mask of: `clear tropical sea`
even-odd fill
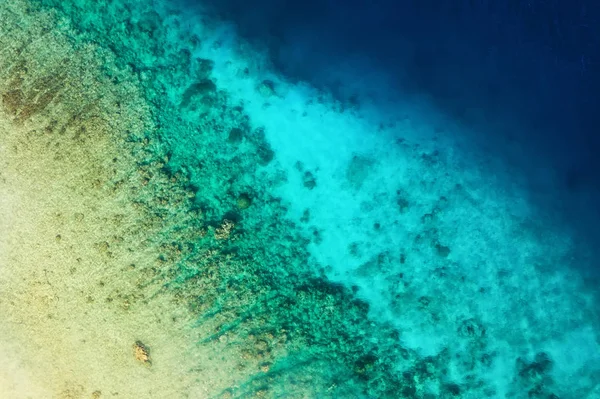
[[[536,170],[536,186],[521,173],[517,164],[473,142],[470,128],[439,110],[427,97],[413,97],[384,106],[370,100],[343,102],[327,89],[289,78],[270,63],[264,49],[237,35],[231,25],[199,7],[190,12],[174,1],[126,0],[13,0],[0,2],[0,399],[91,398],[222,398],[527,398],[594,399],[600,397],[600,324],[597,280],[598,248],[562,213],[564,197],[548,194],[563,191],[563,177],[550,168]]]

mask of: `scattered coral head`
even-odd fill
[[[150,365],[151,361],[148,347],[145,345],[140,341],[136,341],[133,346],[134,354],[135,359],[143,363]]]
[[[220,240],[224,240],[229,238],[234,227],[235,227],[235,223],[233,221],[226,219],[224,219],[219,227],[215,230],[214,235],[215,239]]]

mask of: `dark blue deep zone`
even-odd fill
[[[398,96],[427,95],[443,112],[476,131],[472,141],[503,151],[496,143],[511,140],[525,147],[525,156],[520,158],[519,168],[533,179],[533,171],[542,168],[554,168],[562,177],[562,188],[552,195],[561,198],[564,214],[588,239],[596,238],[600,217],[600,140],[598,131],[600,108],[600,2],[593,0],[517,0],[496,1],[474,0],[297,0],[200,0],[223,18],[233,22],[242,36],[268,47],[275,66],[291,80],[303,80],[332,91],[342,100],[349,101],[354,97],[373,95],[383,102]],[[192,9],[197,0],[182,0]]]

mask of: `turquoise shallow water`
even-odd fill
[[[525,182],[507,165],[485,153],[473,153],[458,124],[440,114],[425,101],[401,104],[393,116],[364,104],[348,108],[327,94],[302,84],[291,84],[269,67],[260,51],[237,39],[226,23],[183,12],[169,2],[73,1],[40,0],[30,3],[54,11],[74,26],[73,40],[78,43],[89,41],[114,53],[118,67],[133,72],[142,88],[155,128],[125,137],[129,143],[152,142],[152,146],[133,154],[144,170],[154,171],[157,163],[174,187],[193,196],[183,219],[166,205],[153,215],[163,226],[162,269],[140,285],[158,283],[195,317],[191,326],[198,331],[197,346],[231,348],[259,367],[243,371],[235,384],[208,392],[205,397],[426,398],[593,398],[600,395],[600,367],[596,294],[574,267],[594,261],[593,248],[575,239],[558,219],[534,207]],[[143,193],[159,203],[169,197],[169,185],[159,185],[157,190]],[[117,84],[120,77],[108,68],[104,74]],[[548,171],[547,184],[552,187],[554,176]]]

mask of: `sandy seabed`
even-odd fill
[[[146,183],[122,138],[126,130],[134,133],[153,128],[148,113],[131,76],[118,70],[120,81],[117,85],[104,76],[100,68],[111,67],[110,55],[89,44],[75,45],[68,27],[50,14],[31,11],[26,2],[17,0],[0,5],[0,217],[0,398],[160,398],[207,397],[208,393],[230,385],[236,372],[220,373],[219,368],[227,369],[225,358],[213,361],[213,354],[194,345],[195,339],[189,327],[189,314],[169,294],[155,295],[161,286],[143,283],[144,268],[154,267],[158,255],[154,237],[160,229],[160,220],[149,224],[147,212],[131,201],[132,194]]]

